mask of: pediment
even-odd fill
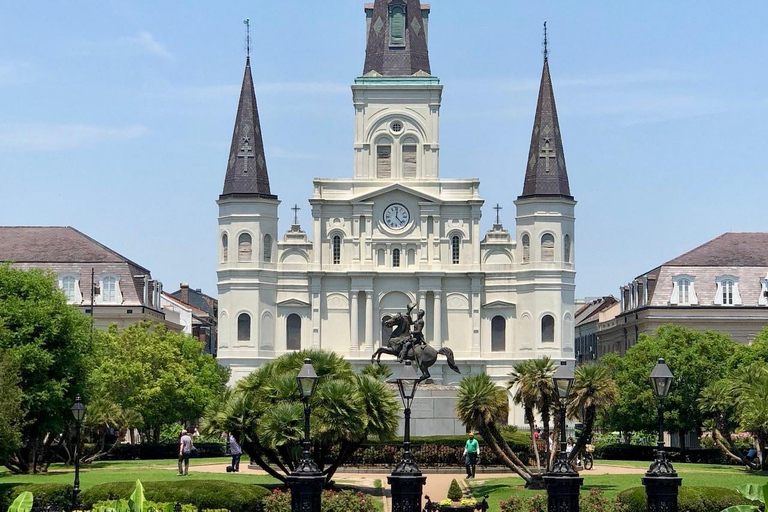
[[[438,204],[443,203],[440,199],[409,187],[399,183],[394,183],[384,187],[353,198],[352,203],[366,201],[385,194],[395,191],[400,191],[406,194],[411,195],[425,201],[432,202]]]
[[[506,308],[514,308],[516,304],[506,301],[501,300],[497,300],[482,305],[483,308],[491,309]]]
[[[308,307],[311,305],[307,302],[303,301],[299,299],[291,298],[277,303],[277,306],[284,307]]]

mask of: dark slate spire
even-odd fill
[[[521,198],[540,196],[557,196],[571,198],[562,142],[548,63],[548,56],[545,48],[545,56],[536,112],[526,171],[524,186]]]
[[[415,74],[430,76],[430,69],[427,42],[427,21],[422,15],[422,8],[419,0],[375,0],[371,14],[363,76],[411,76]]]
[[[247,57],[245,70],[238,107],[222,196],[237,194],[243,194],[256,195],[267,198],[277,198],[271,194],[264,152],[262,136],[252,77],[249,57]]]

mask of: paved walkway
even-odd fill
[[[374,488],[374,480],[380,480],[387,496],[381,498],[384,503],[386,512],[392,511],[389,499],[390,490],[387,480],[388,472],[373,473],[349,472],[339,471],[334,476],[334,480],[340,484],[348,484],[357,486]],[[451,483],[454,478],[464,486],[465,476],[464,472],[456,473],[429,473],[427,469],[425,474],[427,478],[424,490],[424,496],[430,496],[433,501],[437,502],[445,498]],[[601,465],[596,464],[592,470],[580,472],[584,475],[619,474],[644,474],[647,469],[625,466]],[[190,469],[196,472],[226,473],[226,464],[193,465]],[[489,473],[477,473],[476,477],[478,481],[500,478],[518,477],[515,473],[511,471]],[[265,475],[263,470],[250,469],[244,462],[241,466],[241,473]]]

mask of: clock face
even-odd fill
[[[410,214],[408,210],[405,206],[396,203],[389,206],[385,209],[383,217],[385,223],[388,228],[398,230],[406,227],[410,220]]]

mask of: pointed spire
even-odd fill
[[[234,194],[253,194],[268,198],[277,198],[271,194],[258,112],[250,64],[250,58],[247,56],[244,75],[238,107],[222,196]]]
[[[429,9],[426,5],[422,8],[419,0],[376,0],[369,12],[370,18],[363,76],[411,76],[415,75],[430,76],[430,68],[427,41],[427,18]]]
[[[544,61],[536,112],[525,177],[523,192],[520,198],[539,196],[557,196],[571,198],[562,142],[548,62],[548,44],[545,25],[544,52]]]

